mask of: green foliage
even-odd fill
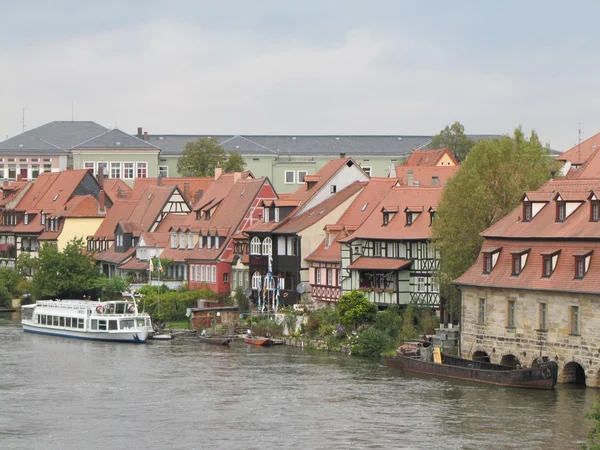
[[[92,256],[84,251],[83,239],[77,238],[68,242],[63,251],[59,252],[56,246],[51,244],[44,244],[40,249],[36,264],[36,270],[32,278],[32,292],[35,298],[41,299],[48,298],[81,298],[85,295],[89,295],[93,298],[97,297],[104,282],[104,276],[98,269]]]
[[[128,291],[131,285],[130,280],[126,277],[111,277],[113,278],[103,280],[102,293],[102,298],[105,300],[114,300],[122,298],[122,292]]]
[[[238,307],[239,312],[243,312],[250,311],[250,302],[249,298],[245,294],[244,289],[240,286],[238,286],[235,291],[234,298],[235,303]]]
[[[152,287],[152,290],[140,289],[140,293],[145,295],[143,302],[146,310],[154,320],[161,320],[166,322],[173,321],[182,321],[187,320],[186,313],[187,308],[192,308],[198,299],[211,300],[217,300],[217,294],[210,290],[170,290],[162,291],[158,296],[157,287]]]
[[[464,134],[464,126],[458,122],[456,122],[450,126],[447,126],[431,139],[431,147],[439,149],[448,147],[455,157],[459,162],[463,161],[475,143]]]
[[[385,333],[391,340],[394,344],[398,341],[403,325],[403,319],[398,308],[392,307],[384,311],[378,313],[373,327]]]
[[[459,314],[459,298],[458,293],[452,281],[460,276],[475,262],[484,239],[479,234],[505,216],[517,206],[521,197],[525,191],[534,190],[550,178],[555,162],[534,131],[527,139],[520,128],[516,128],[512,137],[506,136],[500,139],[479,141],[475,145],[455,176],[451,178],[443,192],[433,224],[433,241],[440,250],[440,269],[439,278],[441,295],[448,300],[448,306],[452,315],[457,318]]]
[[[429,314],[421,317],[420,326],[423,334],[432,335],[430,334],[435,334],[435,329],[440,327],[440,318],[433,314]]]
[[[589,450],[600,450],[600,403],[594,403],[590,412],[586,414],[586,418],[593,421],[592,426],[588,433],[588,438],[586,443],[580,445],[582,449]]]
[[[37,266],[38,258],[32,258],[29,253],[21,253],[17,259],[16,264],[16,269],[19,274],[24,277],[33,275]]]
[[[155,295],[160,291],[161,294],[171,291],[165,284],[163,284],[159,286],[155,286],[147,285],[143,286],[137,291],[142,295],[146,296],[151,295],[149,296]]]
[[[0,306],[4,307],[8,307],[10,306],[11,300],[13,297],[10,292],[8,288],[4,285],[0,283]]]
[[[229,152],[228,158],[223,167],[223,172],[227,173],[240,172],[244,171],[245,167],[246,167],[246,163],[241,154],[236,152]]]
[[[297,316],[296,314],[292,312],[293,313],[288,313],[285,315],[283,323],[287,328],[289,336],[290,335],[294,334],[296,329]]]
[[[283,332],[283,325],[276,322],[273,317],[253,316],[255,318],[250,325],[253,335],[258,336],[264,336],[269,333],[275,338],[281,337]]]
[[[369,301],[367,297],[362,292],[355,290],[343,294],[338,302],[338,306],[337,311],[339,315],[339,319],[341,324],[348,328],[354,328],[360,324],[374,319],[377,312],[377,306]]]
[[[351,353],[358,356],[378,357],[391,346],[391,338],[383,331],[374,327],[370,327],[362,331],[351,341],[350,345]]]
[[[401,341],[411,340],[419,338],[421,335],[417,326],[419,323],[420,314],[417,308],[413,306],[407,306],[402,315],[402,329],[399,336]]]
[[[194,142],[188,142],[182,154],[177,163],[177,171],[183,176],[207,177],[214,176],[216,166],[222,168],[227,159],[226,152],[218,143],[215,139],[209,138],[201,138]]]

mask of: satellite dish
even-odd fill
[[[249,297],[252,295],[252,289],[250,288],[246,288],[245,290],[245,294],[248,298]]]
[[[301,294],[305,293],[306,289],[304,283],[299,283],[296,288],[297,292]]]

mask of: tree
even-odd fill
[[[440,288],[442,296],[450,302],[449,307],[456,315],[458,311],[458,292],[451,282],[461,275],[475,262],[484,239],[478,234],[505,216],[517,206],[524,192],[536,189],[551,177],[551,170],[556,167],[547,147],[543,147],[535,131],[527,139],[520,127],[515,129],[514,136],[505,136],[499,139],[478,141],[475,145],[455,176],[451,178],[443,192],[432,228],[433,241],[440,251]]]
[[[373,303],[371,303],[363,293],[357,290],[353,290],[342,295],[338,302],[338,311],[341,324],[348,328],[353,328],[360,324],[374,319],[377,313],[378,307]]]
[[[17,271],[7,267],[2,267],[0,270],[0,306],[10,306],[11,299],[18,297],[21,293],[19,288],[22,278]]]
[[[111,279],[106,278],[102,280],[102,287],[103,299],[110,300],[116,300],[122,298],[122,292],[128,291],[131,285],[130,280],[126,277],[115,277],[109,278]]]
[[[591,429],[589,430],[587,443],[580,444],[581,449],[592,450],[600,450],[600,403],[594,403],[590,412],[586,414],[586,418],[593,421]]]
[[[431,139],[431,147],[438,149],[445,148],[449,148],[459,162],[465,160],[467,153],[471,150],[475,143],[464,134],[464,127],[460,122],[456,122],[450,126],[447,126]]]
[[[40,248],[35,271],[32,280],[32,290],[35,297],[39,299],[48,298],[82,298],[84,294],[96,297],[104,283],[105,277],[98,269],[92,256],[84,251],[83,239],[75,238],[69,241],[63,251],[59,252],[56,246],[51,244],[45,244]]]
[[[241,154],[236,152],[230,152],[227,160],[224,165],[223,170],[226,173],[241,172],[245,170],[246,163]]]
[[[177,170],[181,175],[185,176],[192,175],[190,176],[203,177],[214,176],[216,167],[223,167],[227,159],[226,152],[218,143],[215,139],[209,138],[201,138],[196,141],[187,143],[185,149],[177,163]]]

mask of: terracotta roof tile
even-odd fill
[[[385,270],[399,270],[412,264],[412,260],[399,259],[395,258],[385,258],[367,257],[361,256],[347,267],[351,269]]]
[[[138,271],[143,270],[148,270],[149,265],[149,261],[141,261],[135,258],[131,258],[130,260],[123,264],[119,266],[119,269],[124,270],[134,270]]]
[[[120,264],[135,255],[136,250],[134,248],[130,249],[126,252],[120,253],[114,251],[114,245],[108,249],[103,251],[94,253],[94,258],[99,261],[107,262],[116,264]]]
[[[116,202],[113,206],[107,213],[102,223],[94,235],[95,238],[107,238],[111,240],[113,239],[116,226],[119,221],[127,219],[135,207],[138,202],[131,200],[122,200]]]
[[[559,161],[568,161],[576,165],[583,164],[600,146],[600,132],[583,141],[579,144],[564,152],[556,157]]]
[[[163,186],[177,186],[189,204],[194,204],[196,195],[204,195],[212,185],[214,182],[214,177],[195,177],[191,178],[162,178],[161,182]],[[158,186],[158,178],[139,178],[135,180],[132,195],[133,198],[140,198],[148,186]]]
[[[442,186],[446,185],[450,178],[456,174],[460,168],[460,166],[424,166],[410,167],[406,165],[403,166],[395,165],[395,176],[399,181],[401,185],[407,186],[409,178],[409,170],[412,171],[413,186]],[[437,180],[433,178],[437,176]]]
[[[442,157],[446,154],[450,157],[455,165],[458,165],[458,162],[448,148],[442,148],[444,149],[426,150],[413,150],[411,154],[407,160],[405,165],[414,167],[419,166],[436,166]]]
[[[97,200],[89,194],[84,196],[77,196],[68,201],[64,206],[62,211],[60,210],[56,211],[53,215],[57,217],[86,218],[101,218],[106,216],[106,210],[103,214],[99,210],[99,204]]]

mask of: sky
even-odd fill
[[[151,134],[355,134],[432,135],[458,120],[471,134],[506,134],[520,124],[527,132],[533,129],[554,149],[565,150],[600,131],[600,60],[597,56],[599,40],[597,18],[600,14],[600,1],[479,1],[326,0],[112,1],[57,0],[12,2],[0,0],[0,141],[23,130],[23,107],[26,130],[56,120],[89,120],[132,133],[140,126]]]

